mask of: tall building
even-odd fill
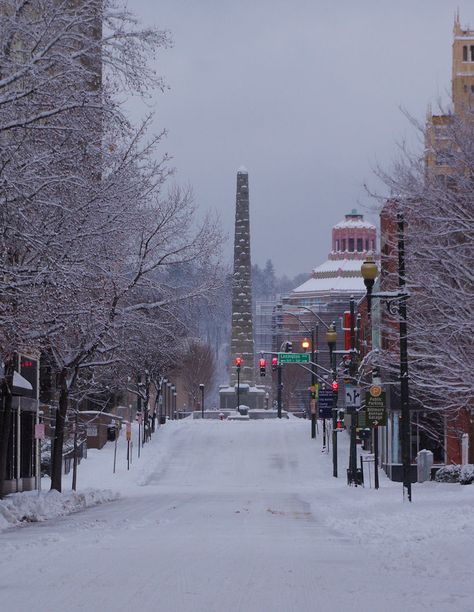
[[[428,110],[426,138],[426,164],[428,173],[434,175],[449,186],[450,182],[449,176],[451,172],[450,168],[455,157],[455,143],[452,136],[450,127],[455,118],[465,121],[473,121],[474,113],[474,30],[469,28],[463,29],[460,24],[459,14],[456,15],[453,31],[452,58],[452,110],[451,114],[434,115]]]

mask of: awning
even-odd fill
[[[14,371],[13,380],[13,386],[12,395],[24,395],[26,391],[32,391],[33,388],[30,382],[23,377],[16,371]],[[0,380],[4,379],[4,365],[2,362],[0,365]]]

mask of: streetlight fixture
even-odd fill
[[[370,317],[371,300],[377,298],[385,300],[388,310],[392,314],[398,314],[399,318],[400,373],[401,433],[402,464],[403,472],[403,490],[407,495],[408,501],[412,502],[411,487],[410,427],[409,387],[408,376],[407,314],[406,303],[408,295],[406,290],[405,267],[404,220],[402,213],[397,213],[398,253],[398,277],[399,291],[397,295],[392,292],[373,294],[372,291],[375,279],[379,273],[373,258],[369,258],[362,264],[361,271],[367,290],[367,301],[368,313]]]
[[[371,309],[372,291],[375,280],[378,275],[378,270],[377,266],[373,257],[368,256],[361,266],[361,272],[367,292],[367,304],[368,316],[371,317]]]
[[[201,418],[204,419],[204,390],[205,386],[202,382],[199,386],[201,394]]]

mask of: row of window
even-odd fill
[[[364,251],[364,242],[362,238],[357,238],[355,243],[355,238],[349,238],[347,241],[347,249],[346,248],[346,239],[342,239],[339,242],[339,239],[336,239],[335,244],[335,250],[344,252],[347,250],[353,253],[356,249],[358,253]],[[365,251],[369,251],[369,246],[371,242],[371,250],[375,252],[375,240],[365,239]],[[357,247],[355,250],[355,246]]]
[[[472,93],[474,93],[474,85],[469,86],[465,84],[464,87],[464,91],[466,94],[469,90]]]
[[[464,63],[469,61],[474,62],[474,45],[464,45],[463,48],[463,59]]]

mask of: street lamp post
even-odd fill
[[[311,437],[312,439],[316,438],[316,421],[317,417],[315,408],[315,404],[313,396],[315,384],[315,375],[313,363],[314,359],[315,351],[315,338],[314,329],[310,329],[311,339],[310,344],[306,339],[302,342],[302,346],[306,351],[309,347],[311,351],[311,386],[310,399],[311,397],[310,405],[311,427]],[[325,446],[325,437],[323,437],[323,446]]]
[[[204,384],[200,383],[199,386],[201,394],[201,418],[204,419]]]
[[[333,391],[333,407],[332,411],[333,419],[332,443],[333,453],[333,476],[337,478],[338,474],[337,440],[337,396]],[[330,362],[332,373],[332,378],[334,382],[336,379],[335,355],[334,351],[337,341],[337,333],[335,327],[335,323],[333,322],[326,332],[326,340],[329,350]]]
[[[385,300],[390,314],[399,314],[400,382],[401,436],[403,480],[403,491],[407,496],[408,501],[412,502],[411,480],[410,431],[409,384],[408,379],[408,355],[407,332],[407,313],[406,302],[408,295],[406,288],[405,263],[404,219],[402,214],[398,212],[397,217],[398,249],[398,278],[399,290],[398,294],[386,293],[373,294],[372,290],[378,271],[374,258],[369,258],[362,264],[361,271],[367,290],[367,304],[369,318],[371,309],[371,300],[377,298]]]
[[[171,402],[171,418],[173,421],[176,417],[175,408],[176,408],[175,404],[176,396],[176,387],[173,383],[170,390],[171,392],[170,398]]]
[[[170,397],[172,384],[169,380],[166,384],[166,392],[167,390],[166,397],[166,407],[165,412],[166,416],[170,417],[171,415],[171,411],[172,409],[170,403],[171,405]]]

